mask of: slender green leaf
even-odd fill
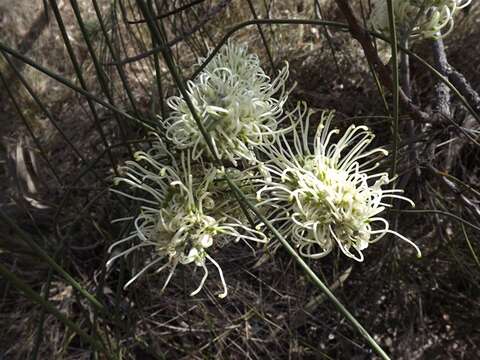
[[[0,275],[15,286],[18,290],[22,291],[27,298],[40,305],[47,311],[53,315],[67,327],[83,339],[92,345],[98,351],[104,352],[104,349],[101,343],[97,340],[89,335],[76,324],[55,308],[51,303],[47,301],[38,294],[19,278],[0,263]]]

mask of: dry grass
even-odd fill
[[[46,248],[76,280],[102,300],[114,312],[121,326],[95,316],[88,305],[59,276],[53,275],[47,298],[63,313],[109,342],[126,359],[154,359],[152,352],[165,359],[244,359],[284,358],[299,359],[375,359],[362,339],[321,295],[283,251],[274,258],[266,256],[261,248],[251,249],[236,243],[214,254],[224,270],[229,286],[229,296],[223,301],[215,297],[218,285],[213,277],[206,282],[205,291],[193,299],[187,295],[202,274],[188,275],[179,271],[172,286],[160,295],[160,279],[152,274],[124,293],[119,286],[128,275],[122,266],[105,273],[106,249],[122,232],[111,220],[127,213],[107,190],[114,172],[106,156],[97,159],[105,148],[83,97],[27,67],[21,72],[49,109],[68,138],[86,160],[82,162],[17,80],[11,86],[27,120],[64,184],[60,186],[48,170],[8,98],[1,97],[0,126],[3,147],[0,153],[0,207],[9,211],[20,227]],[[422,260],[391,238],[370,248],[365,263],[354,263],[336,254],[309,265],[335,288],[335,294],[395,359],[480,359],[480,333],[476,325],[480,319],[480,268],[475,262],[459,222],[446,216],[391,213],[391,220],[423,249]],[[306,100],[314,109],[337,109],[338,120],[346,124],[353,122],[369,124],[377,133],[377,144],[389,147],[390,123],[382,119],[385,110],[360,49],[347,33],[333,32],[330,45],[323,29],[304,25],[298,28],[275,26],[263,27],[277,64],[289,60],[292,80],[298,82],[291,100]],[[422,174],[411,176],[406,190],[420,208],[439,208],[474,222],[479,219],[477,198],[457,184],[456,191],[429,164],[441,170],[445,163],[445,152],[436,152],[429,158],[430,143],[463,138],[456,150],[450,174],[475,187],[480,177],[478,146],[465,140],[455,127],[442,126],[418,135]],[[37,341],[40,321],[44,315],[39,359],[91,359],[92,349],[40,307],[23,298],[13,287],[4,282],[0,283],[0,321],[4,335],[0,340],[0,355],[7,359],[28,359]],[[197,56],[206,54],[208,44],[216,43],[230,25],[252,17],[244,2],[234,1],[187,42],[180,42],[173,50],[186,76],[192,73]],[[0,224],[0,260],[42,294],[47,286],[48,268],[27,252],[19,236]],[[477,5],[447,41],[449,60],[479,89],[478,39],[480,31],[475,15],[480,11]],[[75,77],[53,18],[27,55],[47,67],[76,82]],[[8,3],[0,2],[2,41],[15,48],[41,10],[41,1]],[[124,66],[140,113],[149,118],[155,86],[152,58]],[[92,64],[68,3],[60,7],[93,93],[101,92]],[[151,46],[145,26],[127,26],[120,20],[117,32],[124,40],[123,57],[132,56]],[[417,102],[425,106],[431,102],[434,79],[416,64],[411,68]],[[313,16],[312,2],[300,1],[293,3],[282,1],[271,10],[270,17],[304,18]],[[268,58],[257,30],[253,26],[236,34],[236,41],[248,43],[269,69]],[[98,115],[110,145],[119,145],[121,136],[113,113],[102,109]],[[132,111],[113,66],[109,68],[116,101],[122,109]],[[168,24],[172,36],[190,27],[193,16],[191,10]],[[25,172],[18,172],[18,139],[24,139],[23,152],[29,153]],[[80,2],[92,33],[99,31],[87,1]],[[412,172],[412,165],[403,147],[399,172],[404,175]],[[480,253],[478,231],[466,227],[474,252]],[[95,43],[103,62],[113,61],[99,37]],[[115,146],[112,151],[117,163],[129,158],[123,146]],[[327,1],[321,4],[329,19],[339,19],[339,15]],[[128,130],[129,140],[142,139],[142,130],[132,125]],[[208,1],[197,9],[200,17],[219,2]],[[37,187],[34,194],[25,187],[30,175]],[[40,209],[24,199],[26,195],[49,208]],[[456,102],[455,121],[466,114]],[[414,49],[429,58],[428,45]],[[165,94],[175,93],[166,76]],[[256,4],[258,15],[266,16],[261,3]],[[109,1],[101,2],[106,14]],[[2,58],[1,71],[7,68]]]

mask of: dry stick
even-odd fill
[[[453,66],[448,65],[448,78],[451,82],[467,100],[471,105],[476,112],[480,114],[480,96],[477,91],[473,89],[473,88],[463,75],[458,71],[452,67]]]
[[[389,89],[392,89],[392,80],[391,73],[387,66],[382,62],[377,52],[372,43],[370,35],[367,30],[362,27],[353,12],[348,0],[335,0],[342,13],[349,24],[352,37],[356,39],[360,44],[368,61],[379,75],[379,79],[383,86]],[[426,122],[430,119],[430,115],[422,110],[417,106],[413,102],[405,93],[403,90],[399,89],[400,102],[404,105],[412,117],[422,122]]]
[[[410,75],[410,58],[407,52],[402,51],[400,55],[400,78],[401,88],[410,99],[412,98],[411,78]],[[404,48],[408,49],[409,45],[408,39],[402,39],[401,44]]]
[[[435,87],[436,99],[434,110],[440,116],[449,119],[453,122],[451,108],[451,90],[444,82],[438,82]],[[437,71],[441,73],[446,78],[453,74],[446,55],[443,40],[440,38],[433,41],[432,46],[434,65]],[[477,93],[473,89],[462,74],[456,71],[453,77],[461,84],[454,84],[458,89],[467,99],[467,100],[478,113],[480,103],[480,99]],[[453,166],[454,160],[464,143],[463,141],[457,141],[449,143],[448,148],[447,156],[444,162],[444,167],[445,171],[449,172]]]
[[[436,96],[435,99],[434,110],[440,114],[446,117],[450,117],[451,113],[450,109],[451,95],[450,89],[442,82],[438,81],[435,87],[435,92]],[[443,40],[440,38],[432,41],[432,48],[434,64],[435,67],[443,76],[448,77],[449,67],[445,51]]]

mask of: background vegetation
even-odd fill
[[[110,221],[132,211],[130,204],[122,203],[108,189],[119,166],[137,149],[148,148],[149,141],[145,127],[167,112],[164,99],[178,92],[160,52],[152,53],[152,37],[135,0],[0,1],[0,227],[0,359],[140,359],[213,358],[372,359],[377,357],[366,341],[313,284],[286,251],[270,258],[261,247],[253,249],[234,243],[215,254],[229,280],[229,296],[220,301],[207,287],[194,299],[187,294],[202,274],[177,273],[177,280],[161,295],[158,280],[153,274],[123,292],[122,287],[130,275],[126,264],[106,270],[107,248],[126,231]],[[419,261],[412,250],[391,238],[368,248],[365,262],[359,264],[336,253],[308,264],[393,359],[480,359],[480,255],[479,130],[480,98],[476,92],[480,85],[479,65],[480,5],[475,1],[456,18],[454,31],[443,41],[424,40],[413,44],[409,70],[411,85],[405,86],[396,117],[394,73],[405,79],[405,71],[391,60],[391,44],[370,38],[360,31],[369,12],[369,1],[313,0],[178,0],[156,2],[156,15],[166,28],[170,47],[184,79],[194,75],[196,60],[228,35],[262,57],[264,67],[272,76],[285,60],[290,63],[291,81],[297,84],[290,101],[305,100],[314,109],[336,109],[338,127],[365,123],[377,133],[376,144],[389,149],[399,175],[397,183],[417,205],[415,210],[399,208],[389,214],[391,224],[421,247],[424,256]],[[237,24],[254,19],[301,19],[338,21],[345,27],[308,23],[250,25],[228,33]],[[451,89],[439,80],[442,75],[450,81]],[[349,16],[349,9],[356,17],[356,24]]]

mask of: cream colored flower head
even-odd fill
[[[119,219],[116,221],[133,221],[134,229],[129,235],[113,244],[109,249],[113,254],[107,264],[109,266],[118,258],[143,250],[145,260],[140,270],[126,283],[125,288],[132,284],[136,279],[149,270],[153,270],[157,273],[170,269],[162,289],[168,285],[178,265],[194,265],[204,270],[204,275],[197,289],[190,294],[196,295],[202,288],[208,276],[207,262],[212,263],[218,271],[223,288],[219,296],[224,298],[227,294],[227,288],[221,267],[209,254],[210,250],[220,243],[240,239],[266,242],[265,236],[243,224],[238,218],[238,206],[232,206],[231,197],[227,203],[225,193],[219,198],[217,191],[217,183],[223,176],[216,168],[199,165],[192,166],[189,152],[181,152],[180,164],[167,149],[159,138],[149,152],[136,152],[134,161],[127,161],[123,169],[124,176],[115,179],[116,184],[124,183],[131,189],[127,192],[113,191],[139,203],[140,211],[137,216]]]
[[[285,86],[288,75],[288,66],[284,67],[272,81],[261,68],[259,59],[256,55],[248,54],[246,49],[229,42],[212,60],[194,81],[188,81],[188,94],[207,131],[210,135],[218,157],[236,164],[238,160],[243,159],[251,162],[255,160],[254,148],[259,145],[272,142],[277,131],[284,105],[288,95]],[[205,140],[183,97],[173,96],[166,101],[172,111],[170,117],[163,122],[167,138],[180,149],[192,149],[192,159],[196,160],[203,156],[209,157],[209,151]]]
[[[403,191],[383,189],[391,181],[386,173],[375,171],[379,165],[377,161],[388,153],[381,148],[367,149],[374,137],[367,127],[351,125],[342,135],[338,129],[330,129],[333,112],[324,112],[314,138],[309,138],[309,120],[311,113],[306,107],[300,105],[295,115],[298,124],[293,133],[293,143],[283,135],[279,136],[275,146],[263,148],[264,153],[271,159],[265,166],[269,174],[263,182],[264,186],[256,193],[261,206],[271,206],[273,215],[270,219],[275,222],[283,235],[297,246],[302,256],[313,258],[320,258],[328,254],[337,246],[346,256],[362,262],[364,258],[362,251],[389,232],[413,245],[420,255],[417,246],[400,234],[389,229],[389,222],[379,215],[389,206],[388,199],[393,198],[401,199],[413,204],[410,200],[398,194]]]
[[[397,29],[401,37],[416,38],[436,38],[445,36],[452,31],[454,24],[454,17],[459,10],[470,4],[471,0],[393,0],[393,5],[396,24]],[[369,21],[374,30],[388,34],[389,32],[389,22],[387,0],[377,0],[372,3],[373,9]]]

